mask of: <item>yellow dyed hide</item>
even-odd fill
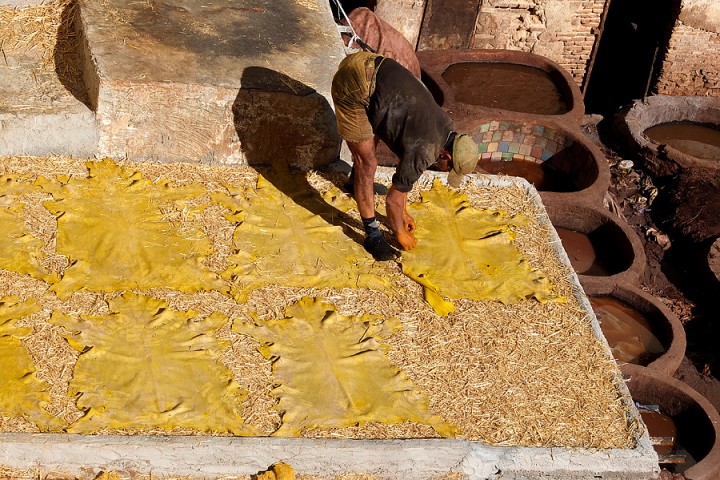
[[[12,296],[0,299],[0,415],[12,417],[23,417],[34,423],[43,431],[54,431],[59,429],[61,423],[42,408],[50,402],[50,397],[47,391],[47,385],[35,376],[34,364],[21,339],[29,335],[33,329],[13,326],[18,320],[40,310],[33,299],[20,303],[17,297]]]
[[[20,199],[20,195],[40,191],[38,187],[16,176],[0,176],[0,268],[31,276],[51,283],[59,281],[59,276],[49,271],[42,266],[40,261],[42,257],[40,250],[43,245],[43,241],[33,237],[29,233],[22,215],[25,205]]]
[[[444,422],[437,416],[430,413],[426,396],[418,391],[411,381],[382,352],[388,347],[380,342],[402,327],[395,319],[382,320],[378,315],[365,315],[359,318],[342,316],[331,306],[318,300],[305,297],[296,304],[286,309],[286,318],[263,321],[256,320],[257,325],[233,324],[233,331],[252,335],[261,345],[259,351],[268,359],[272,359],[273,377],[278,386],[272,392],[279,400],[276,408],[282,415],[282,426],[273,434],[279,436],[296,436],[306,430],[340,428],[372,422],[395,423],[412,421],[432,426],[441,436],[452,437],[457,434],[456,428]]]
[[[40,178],[37,183],[53,195],[54,201],[44,202],[45,207],[58,218],[57,252],[69,257],[72,265],[65,270],[62,280],[52,287],[59,297],[66,298],[74,292],[82,290],[108,292],[128,289],[171,288],[191,293],[203,290],[226,290],[225,284],[201,262],[212,253],[211,244],[200,229],[182,229],[165,219],[165,214],[172,209],[182,210],[184,215],[191,218],[201,209],[191,207],[187,201],[206,192],[202,185],[173,186],[167,181],[152,182],[142,178],[141,174],[123,168],[108,160],[87,163],[89,174],[87,178],[62,179],[58,182]]]
[[[199,321],[194,312],[171,311],[165,301],[127,293],[108,302],[111,313],[108,317],[84,316],[78,319],[54,311],[51,321],[72,331],[65,336],[72,347],[80,352],[69,387],[69,395],[78,396],[77,407],[87,411],[86,415],[68,427],[70,433],[95,433],[104,429],[192,429],[205,432],[253,435],[256,431],[244,423],[240,415],[241,403],[247,394],[233,379],[231,372],[218,361],[219,352],[228,345],[213,338],[212,334],[229,320],[219,313]]]
[[[256,476],[256,480],[294,480],[295,476],[293,468],[289,465],[283,462],[279,462],[271,466],[269,470],[260,473]]]
[[[237,191],[230,188],[232,196],[219,194],[213,195],[213,200],[232,211],[225,217],[237,225],[234,235],[234,244],[238,253],[228,258],[231,265],[224,275],[233,282],[233,294],[240,301],[244,300],[250,291],[270,284],[301,288],[316,287],[389,289],[389,282],[371,273],[373,259],[360,245],[345,234],[342,227],[328,222],[339,221],[344,213],[315,197],[308,191],[299,190],[298,181],[288,173],[281,181],[285,182],[281,188],[293,196],[284,193],[262,176],[258,176],[257,188]]]
[[[418,244],[416,248],[403,254],[402,261],[403,272],[424,287],[426,299],[440,315],[446,315],[454,310],[454,305],[441,297],[487,301],[499,301],[505,304],[531,298],[543,301],[559,298],[553,293],[553,287],[543,272],[531,267],[512,242],[515,237],[512,227],[523,225],[528,220],[522,215],[510,216],[504,213],[476,209],[471,206],[466,196],[448,188],[436,181],[431,190],[422,192],[422,201],[409,205],[408,210],[416,218]]]

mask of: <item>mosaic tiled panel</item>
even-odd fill
[[[566,147],[572,140],[556,130],[540,125],[528,123],[505,121],[492,121],[480,126],[472,135],[479,148],[483,160],[501,161],[522,160],[537,162],[544,162]]]

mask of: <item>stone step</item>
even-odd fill
[[[0,155],[27,155],[40,156],[55,155],[91,157],[97,150],[98,135],[93,112],[67,90],[54,73],[38,69],[38,59],[33,56],[9,52],[4,57],[4,63],[0,70]]]
[[[38,21],[37,16],[49,15],[53,8],[46,6],[39,6],[36,0],[0,0],[0,7],[6,12],[21,8],[24,21],[36,21],[39,30],[33,31],[34,37],[19,34],[24,29],[13,22],[13,27],[18,29],[15,34],[3,35],[0,41],[2,52],[0,59],[0,155],[31,155],[40,156],[55,155],[91,157],[97,150],[97,132],[94,113],[85,105],[68,79],[59,77],[51,60],[56,53],[48,40],[43,40],[47,21]],[[15,18],[22,18],[19,12]]]
[[[140,161],[182,161],[215,164],[267,164],[279,160],[304,169],[326,165],[337,157],[340,147],[330,93],[331,79],[345,52],[326,0],[289,0],[278,2],[255,0],[205,0],[200,2],[177,0],[140,2],[79,0],[78,8],[66,10],[63,24],[75,24],[77,32],[62,32],[78,43],[77,70],[81,70],[84,83],[79,89],[43,66],[37,52],[4,51],[0,68],[0,155],[34,155],[101,156]],[[0,0],[0,8],[36,6],[36,0]]]
[[[200,1],[172,0],[141,2],[79,0],[84,53],[85,81],[97,116],[100,155],[123,159],[162,161],[186,161],[215,164],[266,164],[277,160],[305,168],[324,165],[336,158],[340,147],[330,93],[332,77],[345,52],[326,0],[242,1],[204,0]]]

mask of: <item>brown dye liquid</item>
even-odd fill
[[[644,315],[623,302],[608,296],[597,296],[589,299],[595,313],[598,318],[602,331],[611,349],[615,359],[622,362],[646,365],[663,353],[665,349],[657,337],[653,332],[649,321]]]
[[[578,274],[602,276],[607,276],[611,274],[608,263],[597,255],[596,248],[589,236],[583,233],[568,229],[562,228],[555,228],[561,240],[563,247],[567,253],[573,268]]]
[[[683,153],[697,158],[709,160],[720,160],[720,131],[712,128],[697,124],[683,123],[666,123],[653,126],[643,132],[649,138],[659,144],[664,144],[670,146]]]
[[[640,410],[641,417],[647,428],[650,438],[657,438],[664,437],[672,440],[661,445],[654,445],[654,448],[659,455],[668,455],[672,454],[675,446],[676,446],[677,428],[673,419],[668,415],[658,412],[644,410]]]
[[[441,75],[455,95],[455,100],[462,103],[534,114],[553,115],[567,113],[570,108],[549,73],[537,68],[518,64],[485,62],[463,62],[450,65]]]
[[[492,161],[488,159],[484,159],[478,163],[478,167],[490,174],[496,175],[501,174],[525,178],[529,183],[533,184],[538,191],[565,192],[570,192],[577,191],[577,188],[568,176],[557,170],[546,166],[545,162],[541,163],[525,160],[499,161]]]

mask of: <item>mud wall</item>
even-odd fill
[[[676,96],[720,96],[720,3],[716,0],[683,0],[679,16],[672,32],[668,49],[657,85],[657,93]]]

